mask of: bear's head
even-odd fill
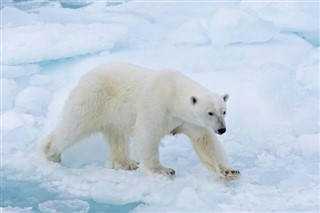
[[[198,96],[190,96],[190,103],[192,107],[192,111],[193,119],[194,123],[199,126],[208,127],[214,130],[214,132],[221,135],[226,132],[225,115],[226,117],[226,103],[230,95],[226,94],[221,96],[214,94],[206,94]]]

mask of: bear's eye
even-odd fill
[[[223,115],[226,115],[226,111],[225,112],[224,110]]]
[[[193,96],[190,98],[191,103],[194,105],[197,103],[197,98]]]
[[[208,114],[209,116],[213,116],[215,114],[213,112],[209,112]]]

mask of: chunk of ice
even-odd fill
[[[222,8],[214,15],[209,24],[209,34],[211,38],[211,41],[215,44],[223,45],[233,43],[246,43],[265,42],[270,40],[276,35],[278,31],[272,22],[263,20],[256,15],[253,11],[249,10],[245,10],[230,8]]]
[[[89,208],[89,203],[85,201],[79,200],[51,200],[39,204],[38,206],[41,212],[44,213],[55,213],[59,212],[68,213],[84,213],[88,212]]]
[[[48,109],[48,105],[51,100],[51,93],[47,90],[43,88],[39,87],[29,86],[20,92],[17,96],[15,100],[15,105],[18,111],[29,114],[37,115],[39,116],[40,115],[44,116],[46,113]]]
[[[192,20],[183,24],[174,31],[170,33],[167,37],[169,42],[179,45],[187,44],[188,45],[202,45],[207,44],[210,40],[206,32],[206,31],[201,25],[200,21],[196,20]]]
[[[0,84],[2,88],[1,93],[1,102],[2,100],[1,107],[1,112],[11,109],[13,106],[14,96],[16,92],[17,88],[17,85],[15,81],[13,80],[4,79],[0,79]]]

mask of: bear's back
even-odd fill
[[[153,71],[133,65],[126,63],[112,62],[97,67],[86,74],[80,79],[79,85],[94,92],[98,92],[108,93],[109,95],[116,96],[124,98],[130,98],[127,96],[134,96],[138,94],[144,84],[144,83]]]

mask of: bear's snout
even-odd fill
[[[222,129],[218,129],[218,134],[222,135],[223,134],[226,132],[226,128],[220,128]]]

